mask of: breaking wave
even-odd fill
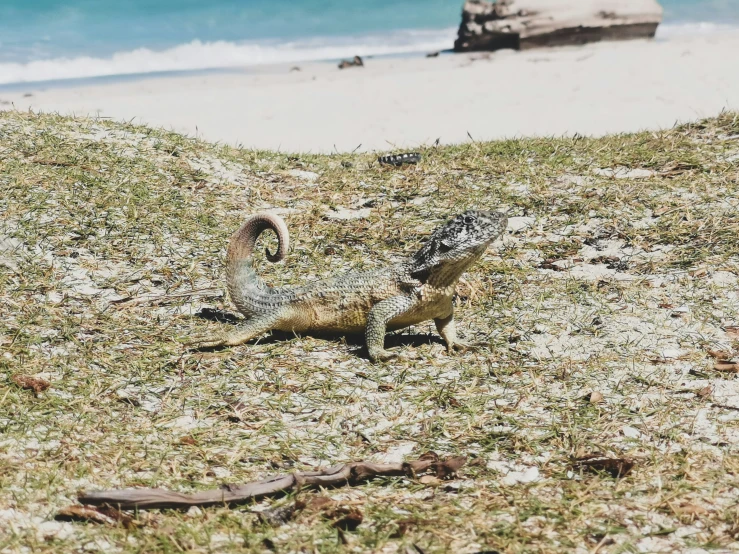
[[[25,63],[0,63],[0,84],[5,84],[150,73],[242,67],[267,64],[329,60],[355,56],[406,54],[435,51],[452,48],[456,34],[456,27],[438,30],[409,30],[384,34],[349,37],[316,38],[308,40],[279,43],[240,43],[223,41],[203,42],[197,40],[160,51],[144,48],[116,53],[108,57],[83,56],[79,57],[36,60]]]
[[[162,50],[143,48],[115,53],[107,57],[83,56],[35,60],[26,62],[0,62],[0,85],[72,79],[242,67],[270,64],[331,60],[361,56],[421,53],[453,48],[457,27],[442,29],[406,30],[374,35],[335,37],[322,37],[290,42],[240,42],[220,41],[206,42],[197,40]],[[695,23],[662,23],[657,30],[657,39],[664,40],[678,39],[687,35],[700,35],[739,30],[739,26],[713,22]]]

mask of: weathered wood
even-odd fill
[[[282,494],[299,488],[322,487],[326,488],[356,484],[377,476],[414,476],[421,473],[431,472],[441,479],[455,473],[467,460],[463,457],[452,457],[442,461],[434,452],[429,452],[417,460],[403,463],[387,464],[376,464],[364,462],[356,462],[333,466],[321,471],[297,472],[290,474],[280,475],[241,485],[225,485],[218,489],[185,494],[163,489],[149,489],[145,488],[90,492],[80,494],[78,498],[81,504],[96,506],[108,505],[120,509],[152,509],[165,508],[184,509],[193,506],[236,505],[260,498]]]
[[[482,0],[467,0],[464,5],[462,22],[455,45],[455,51],[497,50],[503,48],[524,49],[546,46],[557,46],[579,44],[604,40],[621,40],[653,37],[662,17],[662,9],[656,0],[500,0],[493,2]]]

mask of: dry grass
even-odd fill
[[[0,132],[0,552],[477,552],[701,552],[739,549],[739,383],[730,363],[717,370],[709,352],[737,350],[739,315],[739,115],[731,114],[665,132],[592,139],[521,140],[427,149],[418,167],[380,168],[369,155],[299,156],[218,147],[154,129],[105,122],[2,112]],[[273,207],[285,214],[295,242],[286,264],[260,264],[268,283],[286,284],[390,262],[414,251],[423,237],[448,215],[476,206],[509,210],[514,227],[465,278],[457,305],[461,335],[490,345],[470,354],[448,357],[427,323],[387,339],[406,356],[389,364],[369,364],[358,341],[282,336],[212,353],[188,354],[174,338],[230,324],[197,316],[204,308],[231,310],[221,290],[226,239],[247,213]],[[292,505],[294,496],[243,507],[136,514],[132,525],[57,522],[53,516],[82,490],[137,486],[160,486],[185,491],[261,478],[268,474],[353,460],[397,460],[430,450],[474,458],[457,480],[440,484],[393,478],[324,493],[364,516],[356,531],[337,531],[328,515],[304,510],[285,523],[256,516],[261,509]],[[631,459],[635,468],[623,478],[573,468],[573,458],[595,453]],[[20,386],[19,374],[50,382],[49,389]],[[338,208],[352,210],[357,219],[334,221]]]

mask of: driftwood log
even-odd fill
[[[297,489],[313,487],[322,487],[329,488],[356,484],[380,476],[415,476],[422,473],[432,473],[440,479],[446,478],[456,473],[466,462],[466,458],[461,456],[441,459],[434,452],[429,452],[417,460],[408,462],[391,464],[376,464],[364,462],[356,462],[333,466],[321,471],[298,472],[275,476],[262,480],[240,485],[225,485],[218,489],[201,491],[189,495],[163,489],[150,489],[144,488],[88,492],[78,496],[79,502],[85,505],[114,507],[120,510],[137,510],[168,508],[185,509],[194,506],[235,505],[270,496],[280,495]]]
[[[482,0],[468,0],[464,3],[462,21],[454,47],[455,51],[497,50],[502,48],[523,49],[546,46],[572,45],[605,40],[618,40],[653,37],[662,18],[662,9],[656,0],[500,0],[493,2]]]

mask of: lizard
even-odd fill
[[[421,154],[416,152],[406,153],[381,156],[378,158],[378,162],[383,165],[387,165],[400,166],[404,164],[415,164],[419,162],[421,158]]]
[[[203,335],[187,340],[187,344],[201,348],[241,345],[271,330],[301,333],[364,333],[369,357],[374,362],[388,360],[398,355],[383,348],[386,330],[395,330],[432,319],[449,352],[465,349],[469,346],[457,340],[453,303],[453,297],[460,277],[506,229],[508,217],[498,212],[471,210],[454,217],[433,232],[423,246],[411,257],[397,264],[380,269],[352,272],[299,287],[271,287],[253,269],[253,255],[256,242],[263,231],[270,230],[277,234],[278,246],[274,254],[265,249],[267,259],[273,263],[283,259],[289,247],[289,235],[287,225],[281,217],[270,213],[261,213],[249,216],[231,238],[227,251],[226,282],[229,294],[236,307],[247,319],[233,331],[214,335]]]

